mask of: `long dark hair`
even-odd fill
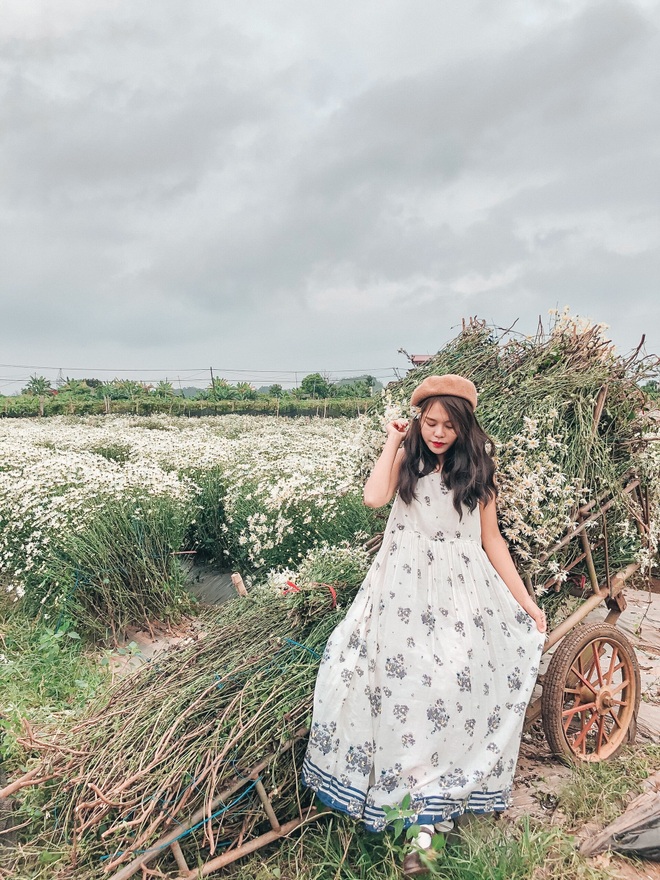
[[[431,396],[420,403],[421,412],[419,418],[412,420],[404,442],[404,456],[400,468],[398,486],[399,495],[407,505],[416,497],[416,487],[418,479],[436,470],[438,466],[438,458],[428,447],[422,438],[421,427],[430,406],[437,401],[444,407],[457,435],[456,440],[445,454],[442,466],[442,474],[445,485],[453,491],[453,504],[461,519],[464,505],[472,513],[480,502],[486,503],[497,496],[497,488],[494,481],[495,467],[491,452],[493,444],[478,422],[468,401],[459,397],[447,395]]]

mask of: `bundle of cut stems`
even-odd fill
[[[326,584],[309,583],[284,598],[268,587],[256,588],[247,599],[237,598],[205,619],[205,632],[191,644],[163,653],[118,683],[105,698],[90,706],[86,716],[66,732],[59,731],[47,740],[25,737],[24,746],[42,752],[41,777],[53,777],[44,787],[49,811],[57,816],[57,837],[70,843],[78,877],[102,876],[149,849],[160,836],[178,826],[185,827],[191,816],[203,806],[205,818],[193,835],[183,831],[179,842],[194,861],[202,847],[206,855],[260,830],[266,820],[247,774],[267,756],[277,756],[261,776],[277,812],[288,817],[311,799],[298,790],[298,771],[305,740],[291,749],[289,744],[307,730],[314,680],[327,637],[344,613],[334,607],[336,593],[342,602],[350,601],[358,584],[335,583],[331,591]],[[218,809],[211,806],[217,793],[244,779],[247,784]]]

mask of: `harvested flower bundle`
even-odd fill
[[[278,817],[291,818],[312,801],[299,787],[298,779],[317,668],[326,641],[366,573],[368,554],[345,545],[312,551],[302,563],[296,584],[283,582],[275,575],[245,598],[238,598],[202,619],[204,632],[187,644],[160,655],[117,684],[106,697],[89,706],[84,718],[66,731],[59,731],[45,740],[28,733],[23,745],[44,755],[38,775],[47,780],[42,788],[47,810],[57,818],[57,845],[68,843],[77,878],[117,875],[137,857],[159,859],[176,871],[169,845],[158,843],[163,836],[171,836],[189,865],[197,863],[264,832],[270,826],[260,798],[265,792]]]
[[[648,442],[655,425],[642,383],[658,371],[658,358],[637,352],[627,357],[618,356],[603,327],[562,313],[549,333],[540,328],[535,337],[498,338],[486,324],[472,319],[455,339],[385,394],[385,418],[406,413],[410,392],[427,374],[458,373],[473,380],[479,391],[477,415],[484,429],[494,439],[500,494],[498,504],[500,525],[521,570],[539,594],[566,581],[569,567],[577,555],[574,543],[548,553],[574,526],[582,508],[615,499],[608,513],[608,563],[614,570],[635,561],[647,573],[657,553],[660,524],[660,460],[656,444]],[[632,473],[642,478],[651,522],[651,530],[640,534],[633,502],[623,488]],[[597,570],[605,577],[603,534],[592,538]]]

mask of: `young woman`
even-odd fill
[[[302,777],[325,804],[361,819],[369,830],[380,831],[388,824],[383,807],[399,805],[409,793],[414,819],[428,832],[419,841],[430,844],[433,826],[447,830],[447,820],[467,812],[482,813],[506,809],[516,763],[524,714],[536,680],[546,626],[544,615],[526,591],[497,526],[494,469],[488,439],[474,416],[478,396],[472,381],[452,374],[428,377],[413,393],[414,420],[390,422],[384,448],[364,488],[365,503],[372,508],[387,504],[397,492],[380,550],[346,616],[327,642],[317,679],[312,726]]]

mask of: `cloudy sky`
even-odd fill
[[[648,351],[660,352],[660,3],[648,0],[283,0],[7,0],[0,16],[0,392],[10,393],[29,374],[112,377],[133,370],[144,379],[179,378],[186,384],[204,384],[209,365],[226,378],[285,383],[314,370],[338,376],[367,371],[386,379],[407,360],[396,351],[434,352],[453,336],[462,317],[472,315],[529,332],[557,306],[606,323],[620,350],[633,349],[645,331]]]

